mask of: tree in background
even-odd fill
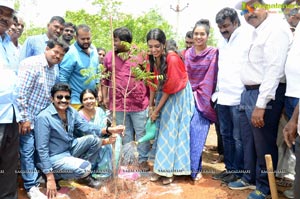
[[[91,14],[87,11],[82,9],[78,11],[66,11],[65,15],[64,17],[66,21],[69,21],[77,25],[82,24],[86,24],[90,26],[92,31],[93,39],[93,44],[96,46],[100,46],[106,49],[111,49],[110,24],[110,16],[114,17],[113,18],[113,27],[118,27],[125,26],[130,29],[134,37],[133,41],[134,43],[142,45],[142,44],[146,45],[145,37],[148,31],[153,28],[159,28],[163,30],[166,34],[167,38],[175,38],[176,32],[173,28],[155,9],[151,9],[147,12],[137,17],[134,17],[130,14],[119,12],[120,8],[121,2],[108,0],[95,0],[93,3],[94,6],[99,8],[98,14]],[[47,24],[43,27],[37,27],[33,24],[26,24],[26,28],[23,34],[20,39],[20,43],[23,43],[28,36],[40,34],[46,32],[46,28]],[[214,39],[213,30],[208,43],[209,45],[216,46],[216,40]],[[184,48],[184,37],[177,42],[179,48]],[[16,5],[19,9],[20,5],[19,0],[17,0]]]

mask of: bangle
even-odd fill
[[[110,136],[111,135],[113,134],[108,130],[109,126],[107,126],[106,129],[106,134]]]
[[[150,105],[149,110],[154,110],[155,108],[155,106],[151,106]]]

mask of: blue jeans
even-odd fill
[[[85,177],[91,173],[91,169],[96,162],[96,158],[97,158],[100,147],[99,142],[99,138],[93,135],[86,135],[80,138],[76,138],[73,142],[71,151],[66,153],[60,154],[50,157],[50,160],[52,164],[54,174],[56,179],[76,179]]]
[[[126,112],[125,117],[125,123],[124,125],[126,126],[125,131],[125,135],[122,142],[124,144],[128,143],[132,141],[136,141],[145,135],[145,125],[147,120],[148,114],[148,109],[146,109],[146,110],[138,112]],[[147,161],[148,159],[148,154],[150,150],[150,142],[148,141],[146,142],[140,143],[137,148],[139,155],[139,162]],[[124,112],[116,112],[116,121],[118,125],[123,124],[124,116]]]
[[[277,163],[278,159],[278,151],[276,143],[279,121],[283,109],[284,103],[285,85],[280,83],[276,91],[275,100],[271,100],[267,105],[264,116],[264,120],[265,126],[261,128],[257,128],[252,125],[251,120],[252,114],[256,104],[259,92],[259,89],[253,90],[244,91],[241,96],[241,109],[242,107],[241,118],[242,138],[244,150],[244,167],[250,173],[244,173],[242,179],[247,182],[256,184],[256,189],[267,195],[270,193],[268,178],[266,170],[265,154],[270,154],[272,157],[274,170],[276,170]]]
[[[37,180],[39,176],[38,172],[36,168],[35,157],[36,159],[35,153],[34,136],[34,132],[32,129],[31,132],[24,135],[20,135],[20,158],[21,174],[23,179],[24,185],[25,190],[27,191],[34,186],[36,186],[39,184]]]
[[[240,118],[240,114],[239,105],[233,106],[229,106],[217,104],[217,111],[220,128],[220,133],[222,137],[224,149],[224,162],[226,170],[231,171],[240,171],[244,169],[243,166],[243,148],[241,135]],[[237,174],[238,176],[242,176],[242,174]]]
[[[286,114],[289,119],[292,117],[293,112],[299,101],[299,98],[289,97],[285,97],[285,110]]]
[[[298,135],[296,139],[295,146],[296,165],[295,170],[296,172],[294,184],[294,198],[296,199],[300,198],[300,188],[299,190],[300,182],[300,136]]]

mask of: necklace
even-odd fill
[[[62,118],[62,123],[64,130],[68,132],[68,123],[67,118],[63,119]]]
[[[65,131],[68,131],[68,124],[67,115],[65,114],[58,114],[61,120],[62,125]]]

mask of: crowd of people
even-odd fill
[[[146,141],[137,145],[139,169],[148,172],[153,167],[150,182],[161,181],[164,186],[173,183],[175,176],[188,175],[196,182],[202,179],[202,154],[211,124],[216,124],[218,137],[218,147],[222,149],[222,160],[225,165],[225,171],[211,175],[213,179],[220,180],[233,190],[253,189],[246,199],[265,199],[270,194],[270,190],[265,159],[266,154],[271,154],[276,175],[282,185],[287,179],[291,182],[292,188],[283,193],[288,198],[300,198],[300,137],[297,133],[300,91],[296,84],[299,80],[297,66],[297,58],[300,54],[298,46],[300,39],[300,8],[283,8],[285,20],[269,12],[263,0],[242,0],[232,7],[223,8],[216,14],[215,21],[223,38],[219,42],[217,47],[208,46],[211,22],[206,19],[200,19],[185,35],[186,48],[179,52],[175,40],[166,37],[164,31],[158,28],[151,29],[145,37],[148,49],[147,56],[143,53],[132,55],[125,43],[132,44],[133,36],[129,28],[121,26],[113,30],[114,48],[109,51],[93,45],[91,29],[87,24],[74,24],[59,16],[53,16],[47,25],[47,33],[29,36],[22,46],[18,41],[24,29],[24,20],[16,14],[11,0],[3,0],[0,4],[0,145],[0,199],[18,199],[17,176],[21,174],[24,188],[31,199],[55,198],[60,187],[59,181],[71,179],[94,188],[100,188],[103,179],[112,176],[112,144],[122,145],[141,139],[145,134],[145,126],[148,120],[155,124],[156,130],[153,142]],[[158,78],[147,79],[147,83],[135,79],[131,71],[131,67],[140,67],[147,61],[146,71]],[[90,79],[81,73],[82,69],[89,69],[92,74],[100,73],[98,65],[103,64],[104,69],[103,73],[111,74],[115,65],[115,83],[110,76],[100,79]],[[114,107],[116,112],[116,125],[110,125],[109,116]],[[41,178],[46,182],[46,193],[42,193],[39,188]],[[282,5],[298,5],[298,1],[286,0]],[[247,24],[241,24],[237,10],[240,10]],[[115,84],[115,103],[114,105],[112,88]]]

